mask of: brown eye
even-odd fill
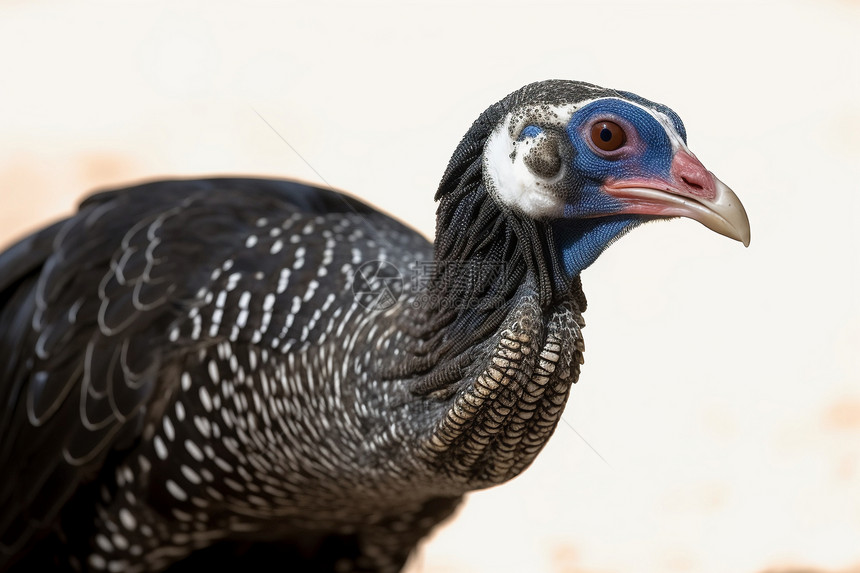
[[[626,135],[623,129],[616,123],[609,121],[601,121],[594,124],[591,129],[591,138],[594,145],[599,149],[609,152],[615,151],[621,148],[626,142]]]

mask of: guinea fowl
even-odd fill
[[[632,94],[578,82],[554,80],[527,85],[489,108],[474,123],[456,149],[439,186],[435,246],[409,228],[351,197],[289,181],[232,178],[160,181],[94,195],[82,202],[78,213],[26,238],[0,255],[0,508],[0,570],[34,570],[39,566],[128,573],[237,562],[288,571],[399,571],[418,542],[457,507],[464,493],[510,480],[530,464],[554,431],[583,359],[581,272],[614,240],[643,221],[689,216],[719,233],[749,244],[749,222],[739,199],[690,153],[683,123],[671,109]]]

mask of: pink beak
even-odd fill
[[[603,191],[621,202],[623,206],[620,212],[661,217],[687,217],[697,221],[714,231],[741,242],[747,247],[750,242],[750,223],[744,207],[733,191],[705,168],[699,160],[685,150],[680,150],[674,156],[670,170],[670,179],[628,179],[612,181],[603,186]]]

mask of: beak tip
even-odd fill
[[[723,223],[727,224],[731,228],[731,233],[727,235],[734,238],[743,244],[745,248],[749,248],[751,237],[750,221],[743,205],[731,189],[714,176],[717,190],[717,196],[716,201],[709,206],[714,213],[718,214]]]

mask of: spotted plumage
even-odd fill
[[[23,240],[0,256],[0,463],[7,470],[0,482],[0,569],[27,570],[46,564],[71,570],[140,572],[241,562],[241,566],[296,571],[399,571],[418,541],[454,510],[465,492],[505,482],[527,468],[553,432],[582,362],[584,300],[578,274],[618,235],[650,217],[690,216],[723,233],[748,242],[747,218],[732,192],[691,159],[683,126],[671,110],[629,94],[574,82],[551,81],[527,86],[491,107],[476,121],[456,150],[438,190],[439,209],[435,246],[402,224],[345,195],[286,181],[231,179],[161,181],[92,196],[75,215]],[[605,151],[622,135],[628,146]]]

